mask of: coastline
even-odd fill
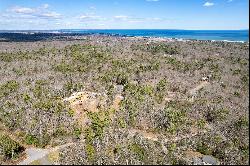
[[[195,41],[210,42],[222,42],[237,43],[249,43],[249,41],[242,41],[226,40],[210,40],[194,39],[190,39],[186,38],[188,39],[182,38],[175,38],[163,37],[159,37],[143,36],[144,37],[138,36],[133,36],[133,38],[137,38],[141,39],[145,38],[153,40],[164,41],[180,41],[178,42],[182,41],[184,42],[191,41]],[[129,37],[125,37],[128,38],[132,36],[127,36]],[[120,36],[123,37],[125,36]]]
[[[10,34],[13,35],[13,34],[24,35],[44,36],[46,39],[46,35],[50,37],[53,36],[57,37],[74,36],[87,36],[91,35],[115,37],[135,38],[142,39],[146,39],[164,41],[183,41],[185,42],[190,41],[194,41],[213,42],[221,42],[240,43],[249,43],[249,37],[248,40],[237,40],[217,39],[201,39],[198,37],[195,38],[195,36],[189,37],[168,37],[163,35],[161,36],[154,35],[156,36],[150,35],[139,35],[123,34],[107,32],[101,32],[81,31],[69,31],[53,30],[39,31],[41,30],[21,31],[4,31],[0,30],[0,38],[4,38],[2,36]]]

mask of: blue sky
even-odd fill
[[[235,29],[249,29],[249,0],[70,0],[0,0],[0,29],[3,30],[19,29],[17,30],[27,29],[25,30],[39,29],[43,30],[50,29],[200,29],[207,30],[214,29],[218,30]]]

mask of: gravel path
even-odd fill
[[[27,158],[23,161],[18,164],[19,165],[27,165],[34,161],[42,158],[50,152],[50,150],[44,149],[33,148],[29,148],[27,149],[26,150]]]
[[[76,143],[70,143],[63,145],[59,146],[49,149],[30,148],[26,149],[25,152],[27,154],[27,158],[18,164],[19,165],[28,165],[33,162],[37,160],[39,160],[39,164],[43,165],[54,164],[50,162],[46,156],[50,153],[61,149],[69,146],[74,144]]]

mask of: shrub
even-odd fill
[[[234,96],[239,97],[240,97],[240,93],[236,91],[234,92]]]
[[[130,144],[129,149],[140,159],[138,160],[143,161],[145,158],[147,154],[146,153],[145,149],[141,146],[138,144],[135,143],[131,145]]]
[[[184,111],[175,109],[174,107],[166,107],[164,110],[164,118],[165,118],[164,122],[163,126],[164,125],[166,131],[172,134],[176,133],[179,128],[183,125],[186,120],[186,115]]]
[[[74,135],[79,139],[81,135],[82,131],[80,128],[74,128]]]
[[[204,128],[206,124],[206,123],[205,119],[200,119],[199,121],[198,119],[197,125],[200,129],[204,129]]]
[[[80,91],[84,86],[82,83],[73,83],[71,80],[69,83],[68,81],[65,85],[64,83],[64,88],[66,91],[71,93],[74,92]]]
[[[34,136],[30,134],[27,134],[25,137],[25,143],[29,145],[33,145],[38,146],[39,144],[39,140]]]
[[[240,117],[234,124],[234,125],[237,129],[241,129],[245,127],[248,127],[249,126],[249,122],[247,118],[248,117],[242,116],[244,117]]]
[[[215,122],[220,120],[224,120],[229,113],[229,110],[225,109],[220,109],[216,110],[213,110],[208,112],[206,116],[207,121],[211,122]]]
[[[167,83],[166,79],[163,79],[159,81],[156,86],[156,91],[160,92],[166,90],[167,84]]]
[[[70,72],[74,72],[75,69],[73,65],[72,64],[68,64],[64,62],[63,62],[61,63],[60,63],[54,67],[54,70],[60,72],[65,73]]]
[[[49,99],[44,99],[37,102],[33,104],[33,108],[40,110],[46,111],[50,111],[54,113],[59,113],[63,111],[65,108],[66,110],[66,108],[65,104],[61,101],[57,99],[51,98],[47,98]]]
[[[125,120],[121,117],[117,119],[119,120],[118,121],[119,127],[124,128],[126,128],[127,125]]]
[[[8,136],[1,134],[0,135],[0,153],[4,153],[2,154],[8,159],[12,159],[18,156],[18,154],[19,154],[25,149],[22,146],[13,140]]]
[[[212,155],[212,151],[213,152],[211,148],[204,142],[200,141],[202,142],[199,142],[196,149],[197,149],[197,151],[205,155]]]
[[[116,83],[119,85],[126,85],[128,82],[128,76],[126,74],[122,73],[121,73],[117,75],[116,79]]]
[[[89,161],[93,161],[94,160],[95,150],[94,146],[90,144],[87,144],[86,146],[86,150],[87,158]]]
[[[5,96],[9,95],[9,94],[17,91],[19,87],[19,83],[17,81],[11,80],[12,81],[8,81],[7,83],[0,85],[0,98]]]
[[[91,124],[90,126],[94,134],[94,137],[97,138],[102,138],[104,131],[104,129],[107,125],[108,127],[109,121],[109,116],[107,115],[103,115],[103,113],[98,113],[88,112],[87,114],[88,116],[91,120]]]
[[[8,62],[17,61],[27,60],[32,58],[32,56],[26,52],[24,52],[18,51],[20,52],[12,53],[0,53],[0,61]]]
[[[28,103],[31,99],[31,97],[26,93],[24,94],[23,95],[23,99],[25,103]]]
[[[9,54],[5,53],[7,54],[1,53],[0,56],[0,61],[6,62],[10,62],[14,60],[14,56],[11,54]]]
[[[241,74],[241,69],[236,69],[233,71],[233,75],[236,75]]]
[[[177,144],[173,143],[169,145],[168,148],[169,152],[172,152],[176,150],[176,145]]]
[[[249,76],[247,75],[243,75],[242,77],[241,75],[241,80],[244,85],[248,85],[249,83]]]

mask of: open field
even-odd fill
[[[209,164],[249,164],[249,43],[239,43],[200,41],[184,41],[129,37],[90,35],[59,38],[52,38],[46,41],[39,37],[36,41],[26,41],[1,38],[0,47],[0,120],[1,125],[0,132],[0,164],[15,164],[21,161],[17,158],[25,156],[25,149],[62,147],[57,149],[44,160],[34,160],[32,164],[47,163],[72,164]]]

